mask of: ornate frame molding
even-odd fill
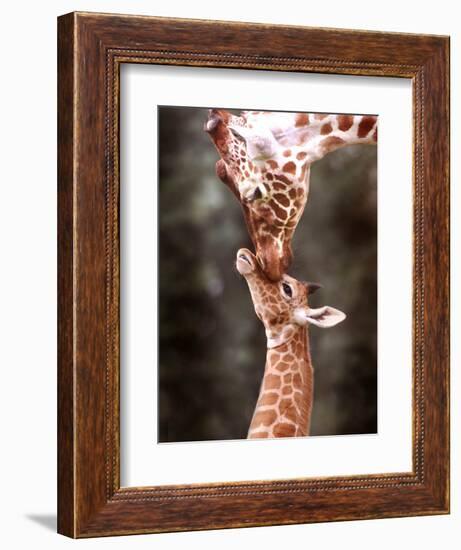
[[[59,377],[58,446],[59,470],[58,531],[69,536],[82,537],[137,533],[447,513],[449,498],[449,166],[449,40],[443,37],[127,16],[74,13],[59,17],[59,116],[58,209],[59,231]],[[414,128],[414,250],[413,303],[414,329],[413,360],[413,471],[381,475],[135,488],[120,488],[119,393],[119,72],[121,62],[292,71],[412,78],[413,82]]]

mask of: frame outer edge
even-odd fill
[[[75,506],[75,450],[74,437],[75,433],[74,358],[74,228],[74,120],[75,98],[74,94],[75,82],[74,74],[75,20],[74,14],[68,14],[58,18],[58,56],[57,60],[58,76],[58,118],[57,122],[58,160],[57,169],[58,211],[57,215],[58,223],[58,305],[57,320],[58,369],[57,376],[58,404],[57,418],[58,438],[57,444],[58,484],[57,503],[58,507],[57,528],[58,533],[71,537],[76,537]]]
[[[140,37],[122,16],[116,18],[77,13],[62,16],[58,21],[59,73],[58,104],[58,130],[59,148],[58,171],[58,289],[59,293],[58,308],[58,532],[74,538],[121,534],[250,526],[428,514],[446,512],[448,504],[448,414],[446,402],[432,409],[430,452],[425,467],[435,467],[434,475],[427,476],[425,485],[408,489],[379,487],[365,493],[375,499],[373,509],[354,508],[354,491],[336,499],[335,504],[350,502],[350,510],[338,512],[322,505],[324,497],[311,498],[322,506],[311,515],[302,494],[284,499],[273,496],[268,505],[261,508],[261,500],[269,500],[269,495],[237,496],[228,501],[225,496],[214,499],[216,513],[207,520],[211,501],[198,498],[190,508],[189,501],[181,498],[155,503],[135,499],[118,503],[104,482],[116,463],[108,467],[106,454],[112,445],[104,446],[103,437],[115,430],[110,417],[101,417],[104,388],[100,367],[103,362],[102,341],[106,341],[110,332],[101,322],[102,312],[110,297],[101,295],[104,268],[101,243],[94,237],[101,237],[103,231],[100,209],[103,195],[104,169],[101,163],[103,121],[101,115],[103,76],[102,55],[126,34],[146,49],[153,47],[150,24],[146,34]],[[439,146],[440,154],[429,166],[425,165],[425,187],[439,202],[431,209],[426,201],[426,223],[437,222],[441,230],[440,241],[443,254],[449,241],[447,220],[448,202],[448,142]],[[437,82],[434,95],[445,93],[437,110],[442,119],[436,124],[446,133],[448,118],[448,77],[447,73],[448,39],[440,37],[436,39],[414,35],[405,39],[412,42],[415,61],[422,68],[421,56],[426,55],[427,66],[435,66]],[[426,393],[431,382],[440,382],[443,391],[448,391],[447,325],[427,331],[433,345],[427,347],[427,362],[439,358],[440,373],[434,374],[435,363],[426,375]],[[445,272],[449,259],[445,257],[428,282],[428,298],[448,298],[448,279]],[[291,517],[273,516],[283,501],[290,507]],[[445,302],[436,309],[439,322],[447,321],[448,310]],[[424,243],[430,247],[438,241],[427,228]],[[432,266],[437,254],[431,250],[426,256],[426,267]],[[427,405],[434,404],[434,386],[425,396]],[[117,390],[110,377],[104,381],[109,393]],[[277,57],[286,45],[284,41],[274,52],[274,71]],[[403,76],[403,65],[393,65],[396,76]],[[432,145],[434,133],[428,130],[426,147]],[[267,520],[256,519],[260,510],[267,511]],[[433,344],[436,332],[443,338],[438,347]],[[430,175],[438,182],[437,190],[431,189]],[[424,96],[428,97],[432,84],[428,78]],[[443,277],[438,290],[434,275]],[[94,160],[92,168],[84,164],[90,159]],[[392,39],[397,43],[405,38],[396,36]],[[153,26],[161,34],[158,21]],[[224,55],[221,46],[216,56]],[[236,24],[235,29],[244,29],[243,25]],[[182,44],[192,39],[187,35]],[[374,52],[381,55],[378,45]],[[133,17],[132,23],[142,23]],[[195,65],[186,59],[185,65]],[[421,51],[413,43],[423,46]],[[360,66],[354,73],[361,74]],[[191,20],[191,26],[200,24]],[[230,511],[227,502],[233,502]]]
[[[435,55],[430,59],[425,67],[424,103],[429,111],[424,122],[425,130],[425,194],[424,215],[426,219],[424,240],[426,281],[426,309],[424,319],[428,341],[425,360],[427,364],[425,385],[426,413],[426,456],[432,467],[428,473],[428,484],[437,506],[441,513],[449,513],[450,509],[450,297],[450,109],[450,45],[449,36],[442,40]],[[435,403],[439,404],[436,410]]]

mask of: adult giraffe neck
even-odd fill
[[[261,438],[303,436],[309,435],[313,398],[313,369],[311,361],[308,338],[307,327],[299,327],[295,334],[287,341],[274,348],[268,348],[266,356],[266,364],[258,399],[248,433],[248,438]]]

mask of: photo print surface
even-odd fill
[[[159,106],[158,110],[159,166],[159,285],[158,424],[159,442],[170,442],[360,434],[377,433],[377,148],[378,116],[367,114],[294,113],[267,111],[238,111],[230,109]]]

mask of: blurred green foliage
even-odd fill
[[[216,177],[214,167],[218,155],[203,128],[207,115],[206,108],[159,107],[159,442],[245,438],[256,401],[265,364],[266,342],[263,326],[255,315],[247,285],[234,268],[235,254],[239,247],[252,248],[238,201]],[[377,433],[377,161],[376,146],[350,146],[329,155],[312,167],[310,197],[293,241],[294,261],[289,273],[299,279],[319,282],[325,287],[311,298],[311,306],[330,305],[340,309],[348,315],[346,322],[330,330],[310,329],[311,352],[315,373],[315,390],[311,435]]]

